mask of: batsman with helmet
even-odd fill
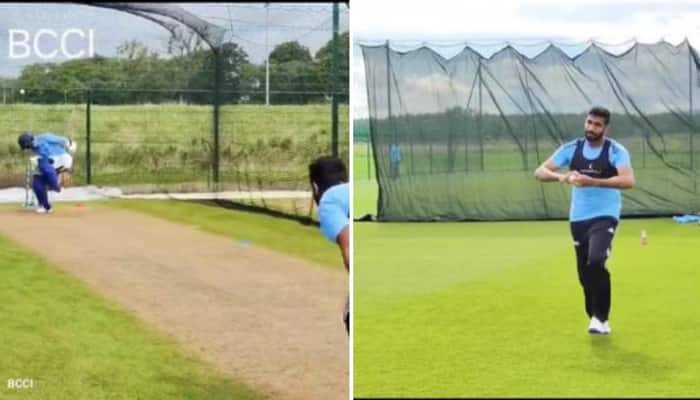
[[[48,198],[48,190],[59,192],[61,191],[60,182],[60,177],[62,173],[70,171],[73,163],[72,153],[75,153],[77,147],[75,142],[68,138],[50,133],[46,133],[35,135],[30,132],[23,132],[18,139],[18,143],[21,149],[27,151],[32,151],[36,156],[36,170],[33,175],[31,185],[40,207],[35,210],[39,213],[48,213],[52,212],[52,207]]]

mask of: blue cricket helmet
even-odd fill
[[[24,132],[19,136],[18,141],[18,143],[21,149],[25,150],[27,149],[31,149],[32,147],[34,138],[31,132]]]

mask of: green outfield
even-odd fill
[[[181,104],[140,104],[115,106],[95,105],[91,106],[90,129],[92,175],[93,183],[104,185],[159,184],[163,185],[205,183],[212,179],[211,165],[213,145],[213,107]],[[220,167],[221,181],[236,187],[293,187],[299,184],[306,184],[306,167],[313,157],[331,152],[331,106],[324,104],[305,105],[223,105],[220,112]],[[51,132],[76,138],[79,148],[76,156],[75,171],[76,183],[83,183],[86,178],[87,113],[85,104],[40,105],[36,104],[13,104],[4,106],[0,112],[0,157],[3,168],[0,178],[0,183],[11,186],[21,180],[26,161],[16,144],[17,136],[21,131]],[[340,153],[346,160],[348,155],[348,106],[341,105],[338,112]]]
[[[591,337],[586,331],[588,323],[583,307],[583,295],[577,279],[574,254],[567,221],[533,222],[409,224],[356,223],[354,230],[354,394],[358,397],[650,397],[697,396],[700,391],[700,345],[696,339],[700,324],[695,315],[700,299],[697,289],[700,226],[675,224],[670,218],[622,220],[609,263],[612,282],[611,336]],[[640,232],[644,228],[650,237],[648,246],[640,245]]]
[[[377,204],[378,188],[375,173],[374,162],[372,158],[371,148],[367,146],[367,142],[354,142],[353,151],[353,210],[355,218],[361,217],[367,214],[376,214],[377,210]]]
[[[174,341],[159,334],[71,277],[61,272],[43,260],[11,242],[0,237],[0,288],[2,331],[0,366],[0,399],[113,399],[118,400],[177,398],[182,399],[262,399],[266,397],[216,371],[211,366],[180,350]],[[8,379],[32,379],[32,388],[10,389],[7,383]]]
[[[611,336],[591,337],[587,332],[588,321],[583,308],[583,294],[577,279],[574,254],[567,221],[468,223],[355,223],[354,232],[354,394],[358,397],[457,397],[691,397],[700,394],[700,346],[694,338],[700,326],[694,311],[700,304],[700,294],[696,291],[700,226],[675,224],[671,219],[622,219],[609,264],[612,282]],[[354,148],[354,216],[376,213],[378,191],[373,162],[364,143]],[[653,181],[668,186],[668,177],[642,157],[637,157],[638,182]],[[640,245],[640,234],[643,229],[649,233],[649,245]],[[496,181],[507,174],[496,172],[488,176]],[[517,163],[517,154],[510,155],[511,164]]]
[[[400,170],[401,178],[394,181],[388,179],[388,165],[385,172],[387,193],[396,197],[409,197],[430,209],[431,202],[436,204],[445,199],[460,198],[460,205],[465,209],[490,211],[489,218],[498,220],[507,214],[508,219],[543,219],[554,216],[559,218],[567,215],[569,201],[568,192],[558,185],[540,185],[535,181],[533,173],[537,166],[555,150],[553,146],[537,154],[529,154],[525,160],[514,145],[505,142],[485,148],[483,155],[471,150],[469,154],[456,154],[453,171],[448,168],[448,157],[444,145],[441,152],[435,146],[429,156],[424,147],[414,149],[415,157],[408,156],[408,150],[404,150]],[[694,213],[699,205],[695,197],[689,194],[700,188],[700,175],[686,168],[691,164],[698,166],[698,160],[682,149],[684,136],[678,134],[669,134],[662,159],[652,154],[639,138],[626,138],[624,143],[630,151],[637,183],[635,192],[626,193],[623,208],[630,215],[648,215],[656,210],[663,210],[667,214],[671,203],[678,209]],[[377,214],[378,187],[373,149],[367,146],[367,142],[355,142],[353,153],[354,215],[360,217],[369,214]],[[541,196],[547,196],[547,211],[542,205]],[[473,217],[477,219],[486,218],[486,211]],[[387,220],[396,216],[386,214]],[[469,193],[479,193],[470,197]],[[483,169],[480,165],[483,158]]]
[[[222,207],[201,205],[193,202],[161,200],[114,200],[95,204],[140,212],[191,226],[195,226],[199,229],[263,247],[285,254],[292,255],[320,265],[332,268],[342,268],[343,264],[338,248],[322,236],[318,226],[314,224],[306,225],[294,220],[286,220],[253,212],[228,210]],[[316,217],[314,210],[312,217]]]

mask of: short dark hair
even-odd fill
[[[313,199],[318,203],[321,197],[326,190],[333,186],[347,182],[348,178],[347,169],[344,162],[339,158],[331,156],[323,156],[313,161],[309,166],[309,177],[310,181],[318,186],[318,192]]]
[[[611,112],[607,109],[603,107],[599,106],[595,106],[588,111],[588,115],[592,115],[598,117],[599,117],[605,120],[605,124],[608,125],[610,121],[611,117]]]

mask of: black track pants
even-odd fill
[[[610,254],[612,242],[618,223],[614,217],[597,217],[592,219],[570,223],[576,254],[579,281],[583,288],[585,301],[585,309],[589,318],[595,316],[601,321],[607,321],[611,303],[611,293],[610,274],[606,267],[606,261]]]

